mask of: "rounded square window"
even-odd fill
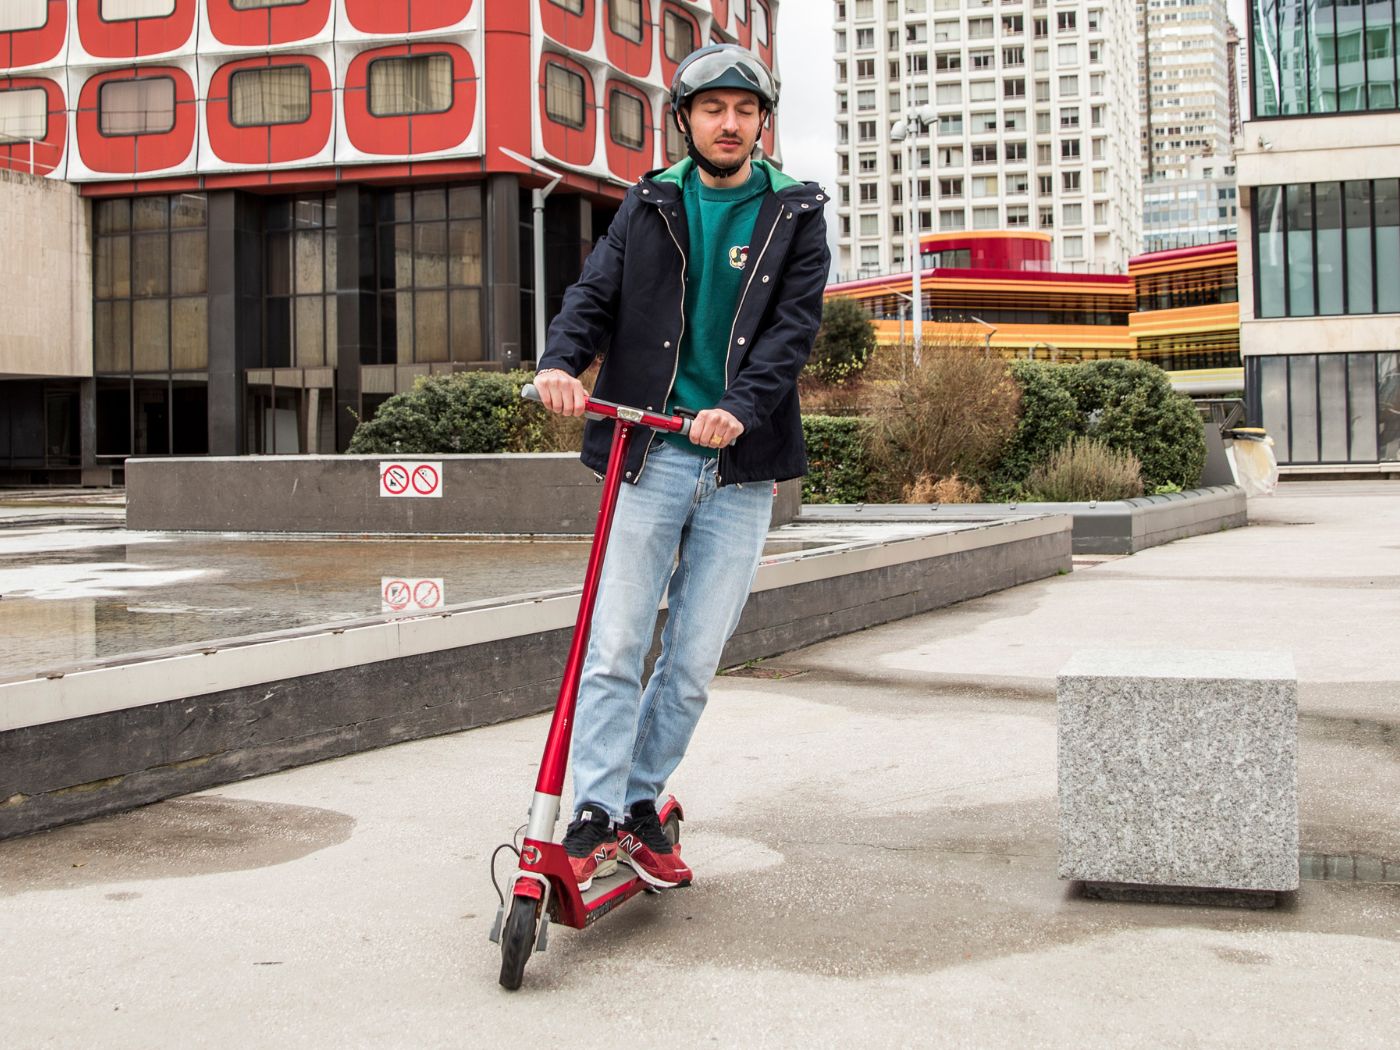
[[[453,100],[453,61],[446,53],[378,59],[371,62],[369,69],[369,110],[372,116],[383,117],[444,112],[451,108]]]
[[[166,133],[173,129],[175,122],[175,81],[169,77],[147,77],[131,79],[107,81],[100,86],[98,98],[99,132],[105,136],[119,136]]]
[[[41,88],[0,91],[0,143],[17,143],[31,141],[43,141],[48,134],[47,92]]]
[[[235,72],[230,79],[230,120],[235,127],[242,127],[302,123],[309,119],[311,112],[310,70],[304,65],[290,65],[261,69],[248,69]]]
[[[640,150],[645,143],[644,124],[644,108],[640,99],[626,92],[614,89],[609,96],[609,115],[610,135],[615,142],[629,149]]]

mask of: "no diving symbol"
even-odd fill
[[[407,491],[410,481],[409,471],[401,465],[393,464],[386,468],[383,474],[383,482],[386,492],[392,495],[402,495]]]
[[[412,597],[412,591],[407,582],[401,579],[393,579],[386,582],[383,587],[383,598],[384,604],[389,611],[401,611],[407,607]]]
[[[436,491],[439,481],[439,475],[435,467],[431,464],[422,464],[412,471],[411,481],[414,491],[422,495],[431,495]]]
[[[417,582],[413,590],[413,602],[421,609],[429,609],[436,608],[440,602],[442,594],[441,589],[436,580],[426,579]]]

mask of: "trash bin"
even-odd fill
[[[1223,435],[1226,439],[1226,453],[1237,484],[1243,489],[1248,497],[1271,495],[1277,487],[1279,476],[1277,461],[1273,450],[1274,442],[1264,429],[1243,427],[1226,430]]]

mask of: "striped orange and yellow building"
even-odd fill
[[[1049,236],[1043,233],[986,232],[933,235],[922,240],[924,267],[921,276],[924,341],[983,339],[1006,356],[1067,361],[1115,358],[1147,360],[1169,371],[1177,388],[1206,394],[1244,388],[1239,350],[1239,318],[1236,244],[1231,242],[1147,254],[1131,259],[1127,275],[1073,273],[1051,269]],[[834,284],[827,288],[828,297],[846,296],[860,302],[873,318],[880,343],[891,344],[912,339],[912,275],[903,273]]]

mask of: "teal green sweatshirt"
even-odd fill
[[[706,187],[693,166],[686,175],[682,187],[689,234],[685,297],[685,331],[679,351],[679,364],[667,410],[682,407],[696,411],[714,407],[725,393],[727,349],[749,252],[750,241],[763,197],[771,185],[765,165],[754,164],[747,182],[731,190]],[[676,435],[666,435],[668,441],[698,455],[717,456],[717,450],[701,448]]]

